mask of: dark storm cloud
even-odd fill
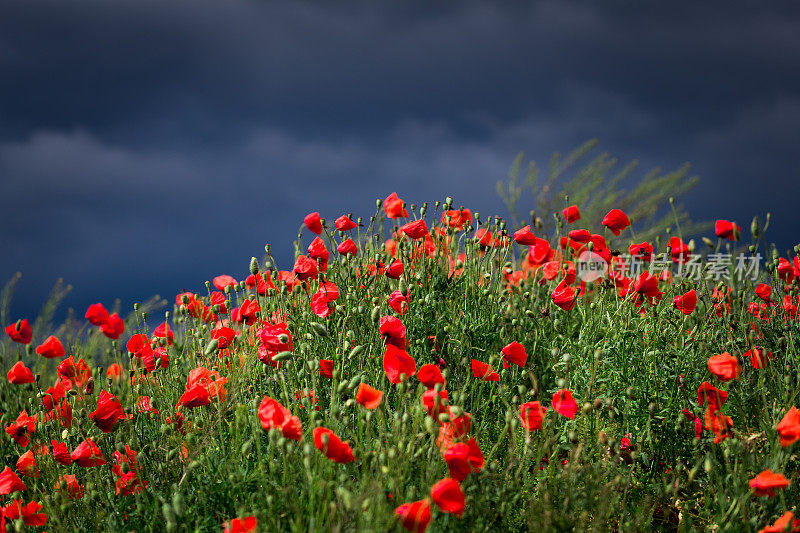
[[[790,190],[797,192],[800,94],[800,10],[791,4],[756,7],[723,3],[674,5],[578,2],[353,3],[346,6],[326,2],[96,1],[74,2],[39,1],[0,4],[0,177],[8,200],[0,213],[1,275],[24,271],[18,306],[28,314],[59,274],[76,285],[75,306],[120,296],[128,302],[156,292],[170,296],[180,287],[201,288],[202,281],[224,271],[241,276],[250,255],[260,255],[266,242],[272,242],[284,267],[291,258],[291,242],[305,213],[318,209],[331,218],[349,210],[368,217],[376,199],[396,190],[413,203],[451,196],[483,212],[503,212],[492,190],[519,150],[540,161],[594,136],[602,138],[601,147],[625,161],[639,157],[644,171],[655,165],[669,170],[689,159],[704,182],[687,204],[699,218],[735,218],[743,225],[769,207],[774,215],[775,238],[785,247],[795,243]]]

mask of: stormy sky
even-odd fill
[[[33,318],[58,276],[75,286],[65,303],[82,315],[88,304],[122,298],[124,310],[156,293],[171,299],[180,289],[201,290],[204,281],[224,272],[243,278],[251,255],[261,256],[265,243],[272,243],[280,268],[291,267],[293,242],[305,213],[317,210],[330,219],[347,212],[369,217],[376,201],[394,191],[411,203],[447,197],[480,212],[506,214],[493,189],[519,151],[540,163],[591,138],[623,162],[639,159],[641,174],[655,166],[670,171],[688,160],[702,181],[685,202],[694,219],[731,218],[747,229],[753,216],[773,212],[769,238],[785,250],[798,242],[797,194],[800,184],[800,4],[741,2],[480,2],[292,2],[183,0],[53,1],[0,2],[0,252],[0,281],[23,272],[13,304],[13,315]]]

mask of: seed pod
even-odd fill
[[[328,333],[327,329],[324,324],[317,322],[311,322],[311,328],[316,335],[320,337],[327,337]]]
[[[349,381],[348,386],[349,389],[353,389],[357,387],[360,383],[362,379],[362,377],[360,374],[355,376]]]
[[[211,340],[204,350],[204,355],[210,355],[214,353],[218,350],[219,346],[219,342],[216,338]]]
[[[348,359],[352,359],[356,357],[366,350],[364,345],[356,345],[350,352],[348,356]]]
[[[173,509],[178,516],[183,516],[185,507],[184,504],[184,500],[183,495],[179,492],[175,492],[172,499],[172,505]]]

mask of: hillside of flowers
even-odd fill
[[[197,292],[175,293],[167,310],[136,305],[132,314],[110,312],[110,301],[91,305],[80,320],[47,331],[34,327],[35,317],[12,317],[3,325],[0,456],[0,530],[11,531],[604,531],[800,531],[797,442],[800,438],[798,324],[800,261],[764,243],[765,224],[755,220],[747,231],[731,221],[717,220],[714,234],[686,240],[677,224],[652,242],[639,242],[627,213],[614,208],[602,220],[582,221],[579,204],[555,213],[557,233],[546,235],[538,218],[522,229],[446,201],[414,207],[393,193],[363,215],[310,212],[296,241],[295,264],[277,265],[267,244],[263,258],[242,259],[240,270],[187,281]]]

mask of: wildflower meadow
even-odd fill
[[[197,292],[175,292],[165,310],[142,301],[130,314],[100,301],[61,325],[53,325],[51,305],[38,318],[7,315],[16,277],[2,294],[2,340],[0,524],[6,531],[413,531],[799,531],[797,442],[800,438],[798,320],[800,265],[797,253],[782,254],[764,240],[770,217],[744,228],[724,219],[697,242],[682,234],[679,220],[646,240],[636,237],[636,216],[620,205],[591,220],[569,197],[552,212],[518,223],[481,215],[448,199],[416,206],[394,193],[370,206],[347,206],[363,213],[310,213],[302,220],[292,264],[277,264],[269,247],[244,254],[237,272],[209,272],[209,280],[186,280]]]

